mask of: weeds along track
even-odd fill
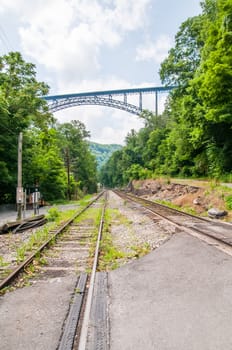
[[[184,231],[190,234],[200,237],[206,236],[211,239],[217,242],[217,244],[225,245],[232,248],[232,226],[231,224],[208,219],[199,217],[186,213],[177,210],[158,203],[147,200],[121,191],[115,190],[114,192],[118,195],[125,200],[128,200],[142,206],[143,209],[154,221],[165,220],[172,224],[176,226],[179,231]],[[211,242],[213,245],[213,241]]]
[[[92,201],[87,204],[83,209],[76,213],[68,220],[58,228],[50,231],[47,239],[34,251],[26,254],[24,260],[15,266],[5,266],[2,264],[0,271],[0,288],[1,292],[14,281],[16,281],[16,287],[17,285],[18,277],[23,271],[28,270],[30,275],[36,269],[41,271],[40,275],[44,278],[51,277],[73,272],[80,273],[86,270],[89,263],[89,257],[91,253],[91,243],[97,231],[97,225],[103,204],[104,193],[102,192]]]

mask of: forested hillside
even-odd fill
[[[97,166],[99,170],[108,160],[112,154],[113,153],[116,151],[121,149],[122,147],[121,145],[113,144],[101,144],[93,142],[89,142],[90,149],[91,153],[95,156],[97,162]]]
[[[138,133],[133,130],[126,136],[126,144],[124,148],[114,153],[102,169],[100,180],[108,186],[116,186],[124,184],[133,178],[144,178],[162,175],[189,177],[210,177],[232,181],[232,42],[232,0],[206,0],[201,2],[202,13],[198,16],[187,19],[181,26],[175,38],[175,44],[160,67],[160,76],[163,84],[178,86],[170,94],[164,113],[157,117],[148,111],[144,111],[141,116],[144,120],[144,126]]]
[[[20,53],[11,52],[7,55],[0,57],[0,167],[1,174],[0,179],[0,203],[14,203],[17,183],[17,170],[18,140],[19,132],[23,133],[22,167],[23,171],[23,187],[28,190],[38,188],[46,201],[68,198],[77,198],[82,192],[94,192],[96,188],[96,162],[94,157],[90,152],[88,143],[89,133],[85,128],[84,124],[78,121],[73,121],[69,123],[59,124],[48,111],[47,103],[39,97],[48,93],[49,89],[45,83],[37,81],[35,66],[24,61]]]

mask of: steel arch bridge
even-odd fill
[[[49,112],[56,112],[60,110],[76,106],[89,105],[98,105],[110,107],[118,109],[123,110],[136,115],[140,115],[143,109],[143,95],[149,93],[155,95],[155,112],[158,116],[158,93],[168,92],[176,86],[168,86],[166,87],[157,87],[137,88],[116,90],[112,90],[89,92],[75,93],[71,94],[57,95],[53,95],[43,96],[42,98],[48,102]],[[128,95],[134,95],[138,97],[138,101],[137,105],[132,104],[128,103]]]

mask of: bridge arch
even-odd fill
[[[76,106],[89,105],[98,105],[105,106],[118,109],[123,110],[136,115],[140,115],[143,109],[143,95],[149,93],[155,95],[155,108],[156,116],[158,113],[158,94],[163,92],[167,92],[176,87],[173,86],[166,87],[159,87],[137,88],[131,89],[113,90],[77,93],[71,94],[61,95],[45,96],[41,97],[48,102],[49,112],[56,112],[63,109],[72,107]],[[128,95],[134,95],[138,97],[138,104],[136,105],[128,103]],[[122,99],[115,99],[116,96]]]
[[[57,100],[52,102],[49,106],[49,111],[52,112],[56,112],[60,110],[68,108],[77,106],[90,105],[96,105],[105,106],[109,107],[123,110],[136,115],[141,115],[139,114],[143,111],[140,108],[134,105],[126,103],[126,104],[122,101],[113,99],[103,98],[105,97],[91,96],[93,97],[83,98],[79,98],[65,99],[57,101]]]

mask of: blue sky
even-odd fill
[[[174,38],[182,22],[188,18],[199,14],[201,10],[198,0],[68,0],[0,0],[0,56],[10,51],[20,51],[26,61],[36,63],[38,80],[48,83],[51,94],[68,93],[111,89],[153,86],[160,86],[159,73],[160,62],[167,56],[169,50],[174,44]],[[85,123],[87,129],[91,134],[91,140],[101,143],[123,143],[126,135],[132,128],[138,130],[142,125],[141,120],[135,116],[125,112],[104,107],[85,106],[66,109],[55,113],[55,117],[62,122],[78,119]],[[151,96],[147,96],[145,102],[146,108],[153,108],[154,102]],[[159,104],[161,110],[165,96],[161,96]]]

